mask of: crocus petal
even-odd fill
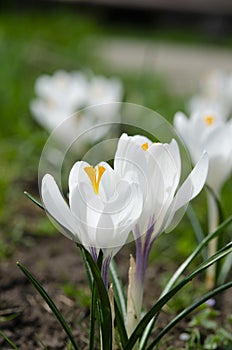
[[[206,152],[204,152],[201,158],[189,175],[178,191],[174,199],[169,212],[169,217],[164,227],[167,228],[171,222],[175,213],[182,207],[188,203],[192,199],[197,196],[202,189],[205,183],[207,177],[208,169],[208,156]]]
[[[114,168],[116,173],[120,176],[125,177],[128,172],[131,173],[131,172],[136,174],[142,187],[142,191],[146,193],[147,191],[147,180],[146,182],[147,174],[147,168],[146,151],[144,151],[139,143],[134,141],[133,137],[131,137],[126,134],[122,134],[119,140],[117,150],[115,155],[114,164]],[[138,142],[138,137],[137,140]]]
[[[128,226],[130,226],[132,222],[136,222],[140,216],[143,206],[143,196],[140,188],[138,184],[130,184],[125,181],[121,181],[118,185],[116,189],[118,193],[117,200],[116,198],[115,203],[107,203],[105,207],[106,212],[112,212],[112,219],[114,223],[114,226],[124,230]]]
[[[42,178],[41,194],[42,200],[47,211],[60,225],[69,232],[64,233],[67,237],[74,240],[78,240],[77,227],[77,223],[70,210],[62,195],[61,194],[59,189],[54,179],[51,175],[47,174]]]
[[[82,182],[86,182],[88,180],[87,175],[84,170],[84,167],[88,167],[90,165],[86,162],[82,161],[77,161],[73,166],[70,172],[68,181],[69,189],[70,192],[76,187],[78,183]]]
[[[155,143],[148,149],[148,153],[153,159],[148,160],[149,174],[154,174],[154,166],[155,168],[159,167],[162,173],[163,180],[167,193],[171,196],[173,196],[179,183],[181,172],[181,164],[179,148],[177,142],[173,139],[170,144]]]
[[[189,133],[189,123],[187,118],[185,114],[181,112],[177,112],[174,116],[174,122],[173,120],[174,126],[183,137],[185,134],[186,136],[187,138],[186,132]]]

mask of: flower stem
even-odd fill
[[[217,229],[219,221],[219,214],[217,204],[214,195],[209,191],[207,192],[208,210],[208,229],[209,233],[211,233]],[[215,287],[216,279],[216,265],[214,264],[207,269],[206,276],[206,286],[207,290],[211,290]],[[208,249],[208,257],[209,257],[216,253],[218,244],[218,237],[216,237],[209,242]]]
[[[130,257],[129,280],[128,290],[127,307],[127,320],[126,325],[128,336],[129,337],[137,326],[140,321],[143,301],[144,286],[145,274],[148,262],[148,259],[151,247],[154,241],[152,238],[152,234],[154,229],[154,220],[151,220],[151,224],[146,232],[145,236],[141,237],[139,233],[139,229],[137,225],[135,228],[136,244],[136,262],[132,256]],[[133,349],[137,349],[138,345],[137,343]]]

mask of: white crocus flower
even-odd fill
[[[143,210],[138,222],[135,226],[133,231],[136,242],[136,257],[135,278],[129,278],[133,281],[135,285],[129,287],[128,295],[130,299],[128,312],[127,325],[128,336],[132,333],[140,318],[143,290],[143,286],[148,257],[152,244],[157,237],[170,226],[177,211],[184,206],[200,192],[205,182],[208,168],[208,159],[207,154],[204,154],[201,159],[189,175],[183,184],[178,189],[181,173],[181,162],[179,148],[177,142],[173,139],[170,144],[153,143],[145,137],[137,135],[133,137],[123,134],[119,140],[114,163],[115,170],[121,177],[129,171],[136,171],[144,196],[144,205]],[[129,310],[132,305],[134,310]]]
[[[232,111],[232,74],[227,74],[227,72],[219,70],[212,71],[202,79],[200,86],[200,93],[197,94],[191,97],[188,105],[190,113],[197,111],[201,111],[203,113],[209,113],[210,109],[218,112],[220,116],[224,119],[228,117]]]
[[[102,76],[94,76],[90,81],[89,89],[88,94],[88,106],[101,105],[102,103],[102,108],[91,109],[91,114],[95,117],[96,121],[107,122],[115,122],[118,120],[119,112],[121,105],[120,103],[111,103],[114,102],[121,102],[123,98],[123,87],[122,83],[119,79],[115,77],[109,78]]]
[[[103,76],[95,76],[90,80],[90,84],[88,94],[88,105],[92,105],[113,102],[117,102],[122,100],[123,94],[123,87],[121,81],[117,78],[107,78]]]
[[[86,104],[87,97],[89,86],[87,79],[83,73],[74,71],[70,72],[60,70],[55,72],[52,76],[47,75],[43,75],[39,77],[36,81],[35,86],[35,91],[38,96],[39,97],[45,100],[50,101],[59,106],[65,106],[69,109],[75,109]]]
[[[198,161],[203,150],[207,151],[209,158],[209,168],[207,180],[207,184],[211,187],[216,194],[219,195],[222,186],[230,174],[232,169],[232,121],[224,122],[216,113],[210,115],[201,113],[194,113],[188,119],[182,112],[178,112],[174,117],[174,125],[188,148],[190,155],[194,164]]]
[[[36,81],[35,86],[36,98],[30,102],[30,109],[37,122],[50,132],[60,126],[59,130],[53,136],[64,145],[69,144],[71,140],[75,141],[80,135],[94,127],[95,129],[93,133],[90,132],[83,137],[84,142],[88,142],[93,143],[102,137],[108,132],[110,125],[107,127],[106,123],[115,122],[119,115],[120,103],[111,103],[114,102],[121,102],[123,97],[123,87],[121,81],[117,78],[106,78],[102,76],[94,76],[89,80],[82,72],[66,72],[61,70],[56,72],[51,76],[47,75],[42,75]],[[104,123],[104,127],[96,127]],[[95,108],[87,108],[87,107],[95,106]],[[82,113],[77,113],[80,109]],[[80,149],[80,144],[77,148]]]
[[[50,216],[58,222],[63,229],[65,235],[75,241],[83,244],[91,253],[96,260],[100,248],[103,251],[105,264],[103,269],[104,273],[103,278],[107,284],[107,271],[111,257],[124,245],[128,237],[129,233],[136,223],[141,213],[143,202],[142,193],[138,185],[131,176],[134,175],[129,173],[122,179],[107,163],[103,162],[94,167],[83,161],[74,164],[69,176],[69,207],[61,194],[57,185],[53,177],[49,174],[45,175],[42,181],[41,194],[44,205]]]
[[[53,76],[45,75],[40,76],[36,81],[35,86],[35,91],[38,97],[30,102],[30,108],[36,120],[50,132],[63,122],[75,112],[86,104],[88,89],[88,83],[84,75],[80,73],[74,72],[56,71]]]
[[[177,112],[174,118],[174,125],[176,129],[182,137],[189,151],[193,163],[197,162],[203,149],[207,151],[209,158],[209,169],[207,179],[207,183],[219,199],[222,186],[231,173],[232,169],[232,121],[223,121],[216,113],[209,115],[200,112],[192,114],[188,119],[182,112]],[[214,231],[217,227],[219,223],[219,214],[215,198],[209,190],[208,193],[208,221],[209,233]],[[215,266],[213,265],[208,269],[206,283],[208,289],[212,289],[215,284]],[[217,237],[209,243],[208,252],[209,257],[217,251]]]

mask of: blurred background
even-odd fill
[[[186,103],[192,94],[198,91],[201,78],[211,70],[220,68],[232,73],[232,2],[228,0],[180,0],[176,1],[166,0],[126,0],[40,1],[36,0],[26,1],[1,1],[0,2],[0,139],[0,259],[12,254],[16,244],[32,245],[34,236],[54,234],[55,230],[42,212],[34,206],[23,194],[24,189],[38,198],[37,172],[40,155],[49,134],[32,117],[29,106],[30,102],[35,97],[34,84],[40,74],[51,74],[60,69],[68,71],[79,70],[109,77],[114,76],[120,78],[124,87],[124,101],[140,104],[155,110],[171,122],[176,111],[186,109]],[[176,252],[185,255],[192,249],[190,240],[181,240],[181,233],[178,237],[179,244],[161,243],[175,247]],[[230,208],[231,184],[226,184],[223,191],[223,203],[227,214]],[[201,196],[198,201],[200,219],[206,224],[205,197]],[[179,225],[178,230],[184,234],[185,223]],[[178,239],[175,234],[170,240]]]

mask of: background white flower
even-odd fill
[[[209,169],[207,179],[207,183],[214,191],[218,195],[223,184],[229,176],[232,170],[232,121],[224,121],[219,118],[218,119],[216,114],[208,115],[200,112],[198,113],[194,113],[188,118],[181,112],[177,112],[174,117],[174,126],[182,138],[186,145],[190,154],[193,163],[196,164],[200,157],[201,153],[205,150],[207,151],[209,158]]]
[[[232,111],[232,74],[221,70],[214,70],[202,79],[200,86],[200,92],[190,98],[188,105],[188,109],[190,114],[196,112],[196,111],[204,113],[211,113],[211,111],[217,111],[218,115],[225,119],[231,115]]]
[[[37,98],[31,101],[30,105],[30,109],[37,122],[50,132],[51,132],[58,126],[62,124],[61,130],[56,135],[63,144],[67,140],[73,139],[84,131],[100,123],[111,122],[117,121],[118,113],[120,109],[120,103],[114,103],[107,105],[107,103],[116,102],[121,102],[123,98],[123,89],[122,82],[117,78],[108,78],[101,76],[93,76],[90,79],[81,72],[68,72],[60,70],[56,72],[51,76],[47,75],[43,75],[38,78],[35,84],[35,90]],[[90,134],[87,141],[91,143],[102,137],[108,131],[106,127],[101,130],[96,130],[95,134]],[[102,108],[92,108],[77,114],[76,121],[74,114],[80,110],[91,106],[105,104]],[[72,122],[67,122],[67,118],[73,116]],[[64,125],[66,120],[67,126]]]
[[[88,82],[84,74],[77,72],[66,72],[62,70],[55,72],[53,76],[43,75],[38,78],[35,83],[35,91],[38,97],[30,103],[30,108],[32,113],[37,121],[50,132],[54,129],[68,117],[76,111],[86,105],[87,101],[88,87],[89,89]]]
[[[189,151],[193,163],[196,163],[202,150],[206,150],[209,156],[209,170],[207,179],[207,183],[214,192],[207,191],[208,215],[208,229],[209,233],[214,231],[219,226],[219,214],[218,207],[215,196],[220,200],[221,188],[230,175],[232,170],[232,120],[226,121],[232,112],[232,75],[221,71],[213,71],[202,84],[201,93],[191,98],[189,104],[190,118],[187,118],[183,113],[179,112],[174,116],[174,126],[182,137]],[[206,286],[209,291],[216,285],[216,266],[214,265],[207,270],[206,281]],[[208,256],[212,256],[218,249],[218,239],[216,238],[209,242],[208,251]]]

